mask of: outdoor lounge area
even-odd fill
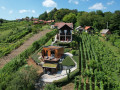
[[[60,46],[45,46],[44,48],[43,46],[42,55],[44,63],[42,67],[43,67],[44,73],[52,74],[57,72],[57,71],[59,67],[59,62],[61,57],[63,56],[64,52],[64,48]]]

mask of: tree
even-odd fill
[[[47,12],[45,12],[39,16],[39,21],[40,19],[43,20],[47,20],[48,16]]]
[[[62,20],[65,15],[70,13],[70,10],[68,9],[61,9],[57,11],[56,11],[54,15],[54,16],[55,21],[62,21]]]
[[[55,7],[53,10],[48,13],[48,19],[50,20],[54,20],[54,15],[57,10]]]
[[[0,19],[0,24],[1,26],[4,20],[2,19]]]
[[[64,16],[63,19],[64,22],[72,23],[75,24],[76,22],[76,15],[72,13],[68,13],[70,14]]]
[[[32,15],[31,20],[32,22],[34,18],[34,17]]]
[[[98,15],[104,16],[104,14],[101,10],[97,10],[96,13]]]
[[[110,28],[112,31],[115,30],[120,30],[120,10],[116,11],[115,12],[111,18],[111,21]]]
[[[13,80],[12,78],[10,82],[8,85],[6,90],[33,90],[34,88],[35,81],[37,78],[37,72],[35,68],[28,66],[26,67],[25,67],[21,70],[14,74],[13,78],[12,76]]]

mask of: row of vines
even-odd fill
[[[119,57],[116,57],[112,51],[111,52],[110,48],[104,45],[104,42],[100,41],[99,36],[95,35],[81,34],[80,36],[81,38],[80,47],[81,67],[81,75],[75,78],[75,85],[74,89],[77,90],[119,90],[120,88],[120,81],[119,77],[120,69],[120,61]]]
[[[33,25],[32,22],[27,22],[24,21],[20,22],[11,22],[3,23],[1,27],[0,25],[0,57],[1,57],[8,54],[9,53],[14,49],[18,47],[23,43],[24,43],[25,40],[29,38],[35,33],[38,31],[39,31],[43,28],[42,27],[41,25],[37,26],[39,25]]]
[[[19,55],[13,59],[3,67],[0,71],[0,90],[31,90],[29,89],[28,88],[28,87],[32,89],[33,89],[34,85],[34,82],[33,84],[31,80],[31,83],[30,81],[32,77],[30,77],[30,78],[28,77],[30,76],[26,77],[24,77],[30,79],[26,81],[27,82],[22,83],[20,87],[19,88],[20,83],[24,81],[25,80],[22,80],[17,76],[21,76],[17,74],[26,63],[26,59],[33,53],[42,46],[51,38],[57,33],[57,30],[54,30],[52,31],[48,33],[43,37],[39,40],[34,42],[31,46],[32,47],[30,47],[23,52]],[[18,82],[17,80],[15,79],[18,79],[22,81]],[[12,85],[14,84],[17,86]],[[33,73],[29,74],[31,75]],[[35,77],[34,80],[35,82]]]

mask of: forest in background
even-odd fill
[[[54,19],[56,21],[60,21],[58,22],[62,21],[70,23],[70,22],[74,23],[74,25],[75,27],[80,26],[91,26],[97,31],[101,31],[99,30],[103,29],[107,28],[107,21],[108,23],[108,27],[112,33],[116,33],[120,35],[120,10],[116,10],[115,12],[104,12],[100,10],[88,12],[82,11],[78,11],[77,9],[73,10],[65,9],[61,9],[57,10],[55,7],[54,9],[49,12],[50,13],[45,12],[38,17],[41,21],[41,19],[44,20],[52,20]]]

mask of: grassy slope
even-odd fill
[[[71,58],[68,56],[64,59],[66,60],[63,60],[62,65],[65,66],[74,66],[75,65]]]
[[[52,41],[52,39],[51,39],[44,45],[46,46],[51,45]]]

